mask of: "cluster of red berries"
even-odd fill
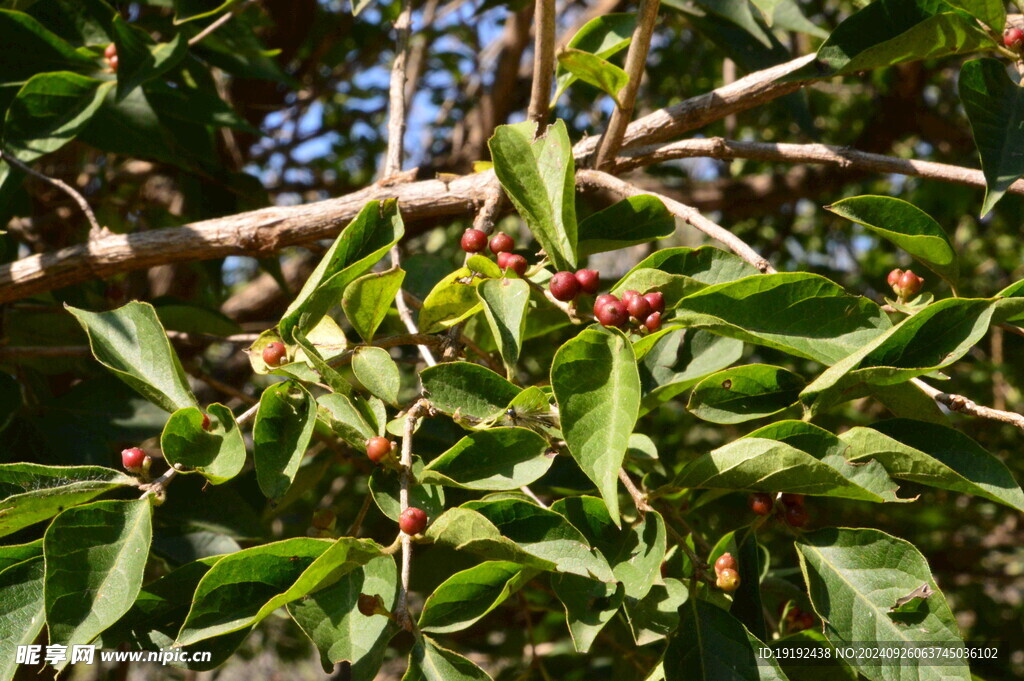
[[[275,341],[268,344],[262,349],[262,358],[265,364],[269,366],[276,367],[283,363],[287,355],[287,351],[283,343]]]
[[[897,268],[891,271],[888,275],[887,280],[894,293],[898,296],[900,300],[908,300],[920,291],[925,279],[917,275],[911,270],[904,271]]]
[[[556,273],[549,282],[549,290],[555,299],[564,302],[574,301],[580,294],[595,294],[600,286],[600,275],[596,270],[581,269],[575,272],[561,271]]]
[[[792,527],[801,528],[807,524],[809,517],[804,505],[804,495],[784,493],[781,497],[782,506],[779,510],[778,517]],[[749,500],[749,506],[754,513],[761,516],[769,516],[775,508],[775,496],[769,493],[758,492],[750,495]]]
[[[639,332],[652,333],[660,329],[665,306],[663,293],[657,291],[641,294],[633,289],[622,292],[621,299],[611,294],[603,294],[595,299],[594,314],[599,323],[607,327],[626,328],[628,324],[633,324]]]
[[[1016,27],[1010,27],[1005,30],[1003,36],[1004,45],[1008,48],[1019,51],[1024,45],[1024,30]]]
[[[737,561],[730,553],[725,552],[715,561],[714,568],[717,576],[716,585],[724,591],[729,592],[735,591],[739,588],[740,580]]]
[[[812,628],[815,621],[814,615],[810,612],[804,611],[798,607],[794,606],[787,611],[785,609],[785,603],[780,608],[780,617],[785,616],[786,629],[791,632],[797,632]]]
[[[119,58],[118,58],[116,46],[114,43],[110,43],[104,50],[104,56],[111,72],[116,73],[118,69]]]
[[[482,253],[487,246],[495,256],[499,267],[504,270],[510,269],[517,273],[520,277],[525,276],[528,266],[528,262],[524,256],[512,252],[515,246],[513,238],[506,233],[497,233],[488,241],[486,233],[479,229],[471,228],[465,231],[461,239],[461,247],[467,253],[471,254]]]

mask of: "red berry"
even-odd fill
[[[487,236],[482,230],[471,228],[465,231],[461,238],[461,248],[467,253],[478,253],[484,250],[487,244]]]
[[[585,293],[590,294],[594,294],[599,290],[600,284],[600,277],[598,271],[587,269],[582,269],[575,272],[575,277],[580,286],[581,290]]]
[[[1004,45],[1007,47],[1014,49],[1019,49],[1024,42],[1024,31],[1018,28],[1008,28],[1004,33],[1003,37]]]
[[[393,445],[391,441],[384,437],[373,437],[368,440],[366,444],[367,456],[373,462],[378,463],[385,459],[392,451]]]
[[[644,298],[650,306],[651,310],[660,313],[664,313],[665,308],[664,295],[658,291],[654,291],[648,293],[643,296]]]
[[[629,318],[628,312],[625,305],[620,300],[607,301],[595,306],[594,312],[598,322],[607,327],[621,327],[625,325]]]
[[[137,447],[133,447],[122,450],[122,463],[125,469],[132,470],[142,469],[147,456],[143,450]]]
[[[601,294],[595,299],[594,306],[595,310],[600,306],[606,303],[616,301],[614,302],[618,302],[619,298],[611,294]]]
[[[265,363],[270,366],[279,366],[285,358],[287,353],[285,346],[280,342],[271,342],[262,349],[262,358]]]
[[[925,280],[909,269],[903,273],[898,282],[896,291],[899,296],[904,299],[908,299],[918,293],[921,289]]]
[[[800,616],[799,625],[803,631],[803,629],[808,629],[814,626],[814,615],[810,612],[803,611]]]
[[[749,501],[749,506],[754,513],[761,516],[767,516],[771,514],[774,506],[774,499],[772,494],[760,492],[750,494]]]
[[[510,268],[509,258],[511,258],[513,254],[508,252],[502,252],[497,254],[497,263],[502,270]]]
[[[378,604],[379,597],[366,594],[361,594],[358,598],[357,605],[359,612],[365,616],[369,617],[375,615],[377,611],[379,603]]]
[[[552,296],[561,301],[566,302],[575,299],[579,294],[581,288],[574,273],[563,271],[555,274],[550,281],[549,286]]]
[[[627,310],[632,317],[639,320],[645,320],[652,311],[650,305],[643,296],[638,295],[629,299],[626,303]]]
[[[729,592],[733,592],[739,588],[740,578],[738,573],[736,570],[727,568],[720,571],[716,582],[717,586],[724,591]]]
[[[209,432],[211,425],[211,420],[208,414],[203,414],[202,425],[202,429]]]
[[[628,305],[631,300],[640,296],[639,292],[635,290],[626,290],[620,295],[622,302]]]
[[[787,506],[803,506],[805,497],[803,494],[784,493],[781,496],[782,503]]]
[[[647,316],[643,323],[648,332],[652,333],[658,330],[661,326],[662,321],[660,312],[655,311]]]
[[[492,253],[497,254],[504,252],[509,252],[513,250],[514,244],[513,238],[504,233],[497,233],[490,239],[489,246]]]
[[[520,277],[524,277],[528,268],[528,262],[524,256],[517,254],[509,254],[506,260],[506,267],[517,273]]]
[[[427,514],[422,510],[415,507],[409,507],[400,515],[399,524],[401,531],[409,535],[415,535],[421,533],[425,528],[427,524]]]
[[[105,47],[104,54],[105,58],[110,59],[117,55],[117,49],[115,43],[110,43]]]
[[[895,288],[898,284],[900,278],[903,274],[903,270],[897,268],[890,271],[887,277],[887,281],[891,288]]]
[[[785,515],[785,522],[792,527],[800,528],[807,524],[809,517],[807,512],[802,505],[793,505],[786,508]]]
[[[738,566],[737,562],[730,552],[725,552],[716,561],[714,566],[717,574],[727,569],[734,570],[734,571],[738,570]]]
[[[117,72],[119,63],[119,59],[117,55],[110,57],[107,61],[111,72]]]

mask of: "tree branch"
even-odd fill
[[[1009,424],[1024,430],[1024,415],[1017,413],[995,409],[980,405],[962,395],[945,393],[916,378],[911,381],[925,393],[941,404],[956,412]]]
[[[396,32],[396,52],[391,71],[389,94],[388,144],[381,178],[388,178],[400,172],[402,167],[406,121],[406,67],[411,29],[411,0],[402,0],[401,11],[394,25]]]
[[[399,492],[400,513],[404,513],[409,507],[409,491],[414,481],[412,470],[412,440],[417,422],[421,416],[429,411],[429,404],[421,398],[406,413],[401,451],[400,494]],[[401,582],[395,610],[399,624],[408,630],[412,631],[412,622],[408,609],[408,593],[411,574],[412,544],[412,537],[400,531],[402,556],[401,565]]]
[[[660,3],[659,0],[640,0],[637,23],[632,38],[625,62],[625,70],[628,76],[628,82],[618,94],[616,108],[613,110],[609,124],[599,143],[595,163],[596,169],[603,169],[612,163],[621,147],[628,126],[633,116],[635,100],[644,71]]]
[[[554,54],[556,23],[556,13],[555,0],[535,0],[535,40],[533,74],[531,97],[528,112],[528,118],[537,123],[537,135],[542,134],[546,126],[554,69]]]
[[[64,192],[77,204],[88,220],[91,229],[90,238],[99,238],[107,232],[99,224],[87,201],[78,191],[64,181],[50,177],[32,168],[4,150],[0,148],[0,159],[28,174],[52,185]]]
[[[726,245],[731,251],[763,273],[776,273],[771,264],[741,239],[723,227],[706,218],[695,209],[666,196],[640,189],[610,174],[592,170],[582,170],[577,173],[577,182],[579,186],[595,188],[608,191],[622,199],[644,194],[658,197],[673,215],[694,227],[709,237]]]

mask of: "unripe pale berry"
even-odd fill
[[[122,450],[122,463],[125,469],[132,470],[137,470],[142,468],[147,457],[144,451],[137,447],[133,447]]]
[[[897,293],[901,298],[908,299],[918,293],[921,289],[925,280],[910,270],[906,270],[901,276],[897,285]]]
[[[717,574],[727,569],[734,570],[734,571],[738,570],[738,566],[737,562],[730,552],[725,552],[716,561],[714,567]]]
[[[425,528],[427,524],[427,514],[422,510],[415,507],[409,507],[399,516],[399,525],[402,532],[409,535],[415,535],[421,533]]]
[[[203,414],[203,417],[201,426],[204,431],[209,431],[211,427],[211,420],[208,414]]]
[[[1024,30],[1015,27],[1013,28],[1008,28],[1003,35],[1003,41],[1005,46],[1012,49],[1019,49],[1024,43]]]
[[[620,300],[607,301],[595,306],[594,314],[599,323],[607,327],[621,327],[625,325],[629,318],[628,312],[625,305]]]
[[[583,292],[589,294],[594,294],[599,290],[600,284],[600,277],[598,271],[587,269],[581,269],[576,272],[575,276]]]
[[[495,254],[512,251],[514,247],[514,241],[510,235],[503,233],[497,233],[490,239],[489,246],[490,250]]]
[[[791,505],[786,508],[785,513],[785,522],[792,527],[799,528],[807,524],[809,517],[807,512],[802,505]]]
[[[761,516],[767,516],[771,514],[774,506],[774,499],[772,494],[760,492],[750,494],[749,501],[749,506],[754,513]]]
[[[716,583],[718,587],[724,591],[729,592],[735,591],[739,588],[740,580],[739,574],[736,570],[727,568],[719,572]]]
[[[265,363],[270,366],[276,366],[280,365],[286,356],[287,352],[285,346],[280,342],[274,342],[270,343],[263,348],[262,353],[262,358]]]
[[[484,250],[487,245],[487,236],[482,230],[471,228],[465,231],[461,238],[461,248],[467,253],[478,253]]]
[[[514,271],[521,277],[525,276],[528,266],[528,262],[524,256],[517,254],[509,254],[506,260],[506,267]]]
[[[368,458],[373,462],[378,463],[385,459],[392,451],[393,445],[387,438],[378,436],[369,439],[366,444],[367,454]]]
[[[574,274],[566,271],[555,273],[549,284],[549,288],[553,297],[560,301],[567,302],[573,300],[579,295],[581,287]]]
[[[651,313],[644,319],[643,324],[647,331],[651,333],[655,332],[661,327],[662,321],[660,312],[655,311]]]
[[[632,317],[642,321],[652,312],[650,305],[643,296],[638,295],[630,298],[626,304],[627,310]]]
[[[664,295],[658,291],[654,291],[646,294],[643,297],[650,306],[651,310],[657,312],[664,313],[665,307]]]

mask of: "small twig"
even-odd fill
[[[181,470],[181,464],[175,464],[175,466],[169,468],[159,477],[151,482],[139,486],[144,490],[139,498],[143,499],[150,495],[156,496],[159,499],[163,497],[167,487],[170,483],[178,474]]]
[[[618,476],[632,498],[637,510],[642,515],[655,509],[648,503],[646,496],[634,483],[624,468],[620,468]]]
[[[412,317],[411,311],[406,301],[406,293],[400,288],[395,297],[395,305],[399,316],[411,335],[420,335],[418,327]],[[421,356],[428,367],[436,366],[437,362],[427,345],[421,343],[417,345]],[[392,267],[396,269],[400,267],[400,256],[398,246],[396,245],[392,247],[390,252]]]
[[[519,489],[541,507],[546,509],[550,507],[526,485],[522,485]]]
[[[554,70],[556,21],[556,0],[535,0],[535,40],[532,91],[528,112],[528,118],[537,123],[537,135],[543,134],[546,124]]]
[[[196,366],[192,365],[185,365],[185,369],[187,373],[221,393],[238,399],[244,403],[250,405],[258,403],[257,399],[239,389],[225,383],[209,375]]]
[[[382,175],[384,180],[400,172],[402,168],[406,122],[406,68],[411,30],[411,0],[402,0],[400,13],[394,24],[396,35],[396,51],[390,75],[389,100],[388,141]]]
[[[174,342],[193,344],[207,344],[217,342],[224,342],[238,344],[250,344],[257,340],[260,334],[252,333],[246,333],[234,334],[226,336],[218,336],[211,334],[181,332],[167,329],[166,333],[167,337]]]
[[[613,163],[620,148],[633,115],[635,100],[644,71],[652,36],[658,13],[659,0],[640,0],[637,23],[625,61],[625,70],[628,76],[628,82],[619,94],[616,107],[613,112],[607,128],[599,143],[595,163],[596,169],[602,169]]]
[[[412,454],[412,441],[417,421],[424,414],[429,412],[429,403],[421,398],[406,412],[403,435],[400,462],[400,513],[404,513],[409,507],[409,491],[414,481],[412,470],[413,459]],[[396,605],[396,614],[399,624],[410,631],[414,628],[408,609],[408,593],[411,574],[412,546],[412,537],[402,532],[401,537],[402,559],[400,588]]]
[[[106,234],[105,230],[101,227],[88,203],[82,195],[69,184],[61,180],[47,176],[24,163],[5,150],[0,149],[0,158],[11,165],[32,176],[51,184],[64,192],[79,206],[90,224],[90,238],[98,238]]]
[[[643,190],[610,174],[592,170],[580,170],[577,174],[577,184],[605,190],[621,198],[626,198],[639,195],[650,195],[661,200],[668,210],[678,218],[691,225],[711,238],[724,244],[742,259],[756,268],[762,273],[776,273],[775,268],[744,241],[723,227],[706,218],[694,208],[657,193]]]
[[[227,12],[209,25],[188,41],[190,47],[197,44],[224,25],[235,15],[241,12],[247,7],[255,2],[255,0],[246,0],[248,1]]]
[[[354,537],[358,537],[361,530],[362,524],[372,504],[372,495],[368,490],[358,513],[355,519],[347,532],[347,536]]]
[[[911,381],[937,402],[956,412],[1009,424],[1024,430],[1024,416],[1018,413],[1000,410],[980,405],[966,397],[962,395],[943,392],[916,378]]]
[[[236,421],[239,426],[244,426],[254,419],[259,407],[259,402],[257,402],[239,416]]]

